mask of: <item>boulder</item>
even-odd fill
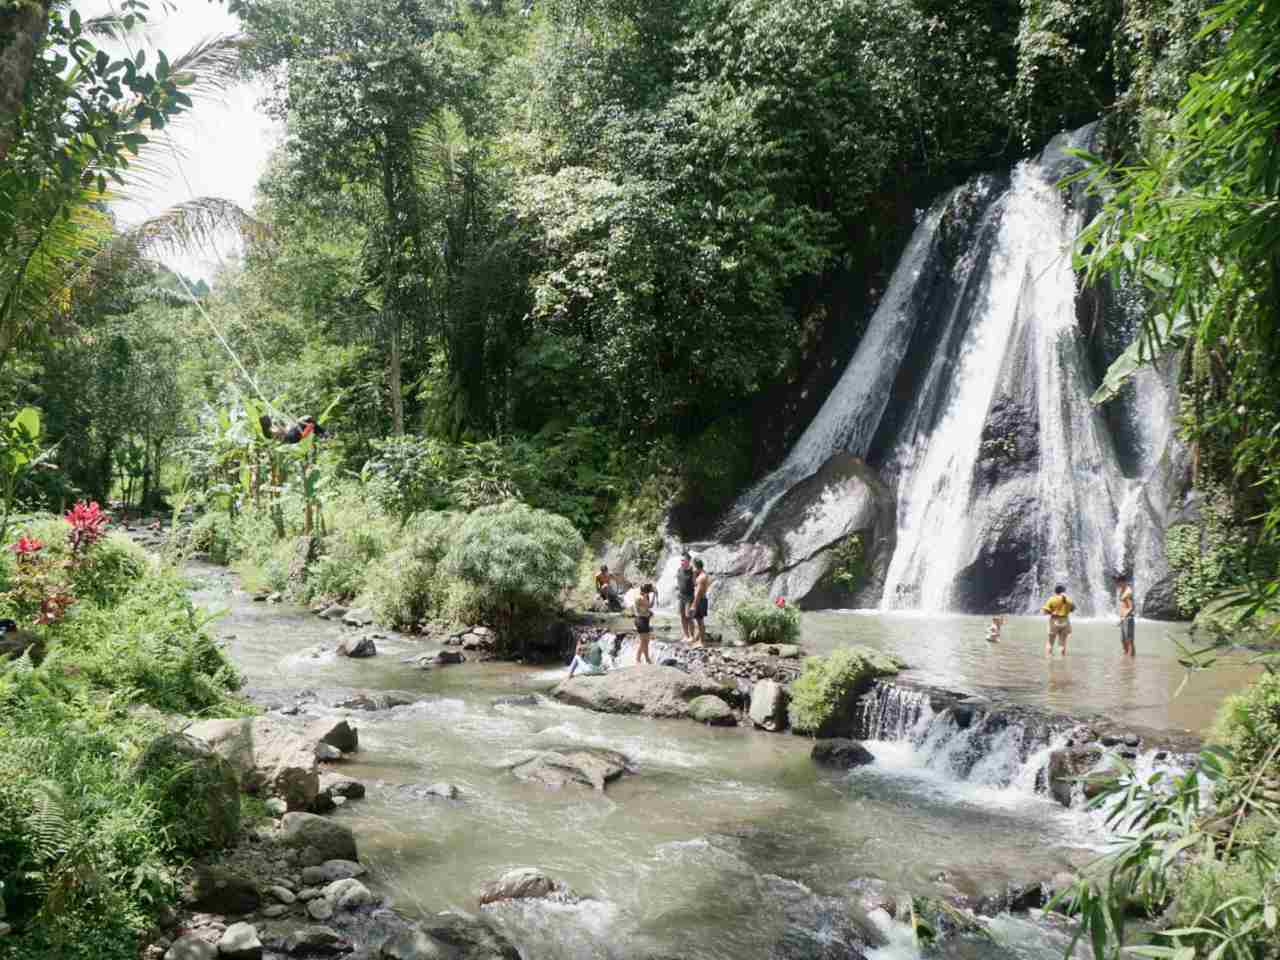
[[[360,880],[353,878],[347,878],[334,881],[325,887],[322,895],[324,900],[330,903],[334,911],[349,911],[372,905],[375,899],[373,895]]]
[[[875,758],[873,754],[857,741],[843,738],[817,740],[811,752],[811,758],[815,763],[824,766],[846,769],[873,763]]]
[[[727,726],[736,725],[737,719],[733,711],[725,701],[718,696],[710,695],[703,695],[693,699],[689,705],[689,713],[691,718],[698,722],[710,725],[722,725]]]
[[[306,912],[313,919],[319,921],[326,921],[332,918],[335,912],[335,906],[331,901],[322,896],[313,898],[306,903]]]
[[[261,897],[257,884],[252,880],[232,870],[216,866],[199,866],[195,871],[191,901],[192,905],[206,912],[227,915],[237,915],[251,913],[261,905]]]
[[[364,784],[354,779],[340,774],[330,773],[321,773],[319,780],[321,792],[326,792],[335,797],[339,796],[349,799],[356,799],[363,798],[367,792]]]
[[[164,960],[218,960],[218,949],[211,943],[193,934],[189,934],[174,941],[164,955]]]
[[[1071,805],[1074,782],[1094,769],[1102,759],[1103,751],[1096,747],[1076,747],[1055,750],[1050,753],[1047,766],[1047,773],[1049,792],[1056,801],[1065,806]]]
[[[227,928],[217,943],[217,953],[226,960],[260,960],[263,954],[263,946],[259,938],[257,930],[252,924],[242,922],[233,924]]]
[[[521,955],[515,946],[483,920],[450,913],[445,913],[423,922],[422,927],[427,936],[441,946],[440,956],[449,960],[521,960]]]
[[[371,624],[375,622],[374,616],[371,610],[367,608],[354,608],[348,610],[341,618],[343,623],[350,626],[359,627],[363,627]]]
[[[568,747],[561,749],[541,752],[513,766],[510,771],[519,779],[556,788],[571,784],[589,787],[603,791],[607,783],[622,775],[627,770],[627,759],[620,753],[602,748],[580,747]]]
[[[860,699],[871,687],[877,678],[896,674],[905,665],[894,656],[863,646],[839,647],[826,656],[806,658],[801,675],[791,686],[788,719],[794,732],[825,738],[847,736],[856,730],[862,713]]]
[[[787,692],[782,685],[772,679],[763,679],[756,682],[752,689],[749,716],[754,726],[773,732],[781,731],[786,725]]]
[[[372,711],[391,709],[395,707],[409,705],[416,702],[418,698],[410,694],[394,692],[382,692],[374,693],[361,691],[337,701],[332,705],[338,708],[355,710]]]
[[[462,653],[455,650],[442,650],[430,658],[430,662],[440,665],[450,665],[459,664],[465,662],[465,658]]]
[[[563,702],[601,712],[642,715],[656,717],[690,717],[690,702],[699,696],[708,695],[727,697],[730,689],[709,679],[691,676],[678,669],[655,665],[639,665],[623,670],[616,670],[603,675],[575,677],[561,682],[552,692],[553,697]]]
[[[522,867],[508,871],[499,879],[487,882],[480,888],[479,901],[482,906],[489,903],[512,900],[553,898],[558,900],[577,899],[566,885],[552,878],[535,868]]]
[[[366,658],[375,656],[377,652],[376,645],[372,637],[361,635],[352,637],[344,637],[339,643],[336,651],[339,655],[351,658]]]
[[[135,763],[133,771],[137,780],[153,782],[169,806],[184,811],[178,822],[184,846],[195,852],[211,848],[223,848],[232,843],[239,833],[241,820],[240,783],[234,766],[203,742],[183,733],[167,733],[153,740]]]
[[[283,944],[285,952],[297,956],[309,957],[318,956],[324,957],[335,956],[352,951],[350,944],[330,927],[321,925],[312,925],[294,931],[288,935]]]
[[[267,888],[267,893],[281,904],[290,905],[297,901],[296,893],[281,885],[274,885]]]
[[[343,825],[313,814],[293,812],[285,815],[281,822],[281,843],[299,851],[299,863],[303,866],[318,865],[331,860],[342,860],[357,861],[358,857],[355,840],[351,830]]]
[[[322,761],[338,761],[343,759],[343,752],[330,744],[321,742],[316,744],[314,748],[314,754],[317,760]]]
[[[313,746],[278,720],[266,717],[199,721],[188,728],[185,733],[206,743],[232,764],[239,774],[242,788],[252,794],[265,794],[283,799],[291,810],[306,810],[314,803],[319,788],[317,764]]]
[[[1140,613],[1143,618],[1166,621],[1177,621],[1187,619],[1181,613],[1175,593],[1176,577],[1171,575],[1146,588],[1139,598]]]
[[[492,701],[492,705],[496,707],[538,707],[541,701],[539,697],[535,694],[529,694],[525,695],[517,695],[497,697]]]
[[[362,876],[367,872],[365,867],[357,862],[346,860],[330,860],[318,865],[303,868],[301,875],[302,882],[308,887],[324,887],[340,880],[356,878]]]
[[[347,614],[348,610],[346,607],[335,604],[323,608],[317,615],[324,619],[341,619]]]

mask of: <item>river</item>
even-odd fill
[[[197,567],[197,602],[226,611],[214,627],[251,686],[278,689],[340,687],[413,692],[421,702],[383,713],[350,712],[359,727],[361,751],[340,770],[368,784],[369,796],[334,813],[352,827],[377,882],[407,911],[475,910],[478,886],[517,865],[538,866],[590,898],[571,906],[531,900],[489,911],[529,960],[844,958],[885,915],[865,913],[865,893],[881,889],[967,897],[1000,894],[1011,884],[1052,877],[1096,857],[1105,840],[1090,814],[1056,805],[1022,780],[955,779],[909,742],[871,742],[876,764],[849,772],[821,770],[809,760],[809,741],[795,736],[586,712],[540,697],[535,706],[494,706],[496,697],[547,691],[565,671],[500,663],[470,663],[423,671],[401,660],[425,649],[419,640],[391,635],[378,640],[378,657],[353,661],[331,653],[344,628],[291,606],[254,603],[219,568]],[[916,679],[1074,712],[1093,710],[1148,727],[1201,730],[1210,720],[1218,700],[1247,679],[1246,667],[1228,667],[1195,677],[1177,700],[1168,700],[1182,678],[1172,638],[1184,631],[1168,625],[1139,624],[1137,663],[1121,662],[1114,623],[1079,623],[1067,662],[1045,663],[1039,621],[1014,619],[999,646],[985,643],[981,618],[822,612],[805,615],[803,644],[815,653],[851,641],[886,647],[908,660]],[[603,792],[552,790],[514,780],[507,768],[531,751],[568,744],[605,746],[625,753],[634,770]],[[941,957],[1059,958],[1066,942],[1063,934],[1024,918],[1002,916],[990,924],[999,947],[984,939],[950,938]],[[878,960],[919,956],[901,929],[890,928],[888,941],[867,955]],[[458,800],[424,799],[406,785],[456,784]]]

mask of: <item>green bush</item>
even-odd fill
[[[738,631],[741,639],[747,643],[790,643],[798,639],[800,632],[800,613],[794,606],[779,606],[766,595],[752,595],[738,601],[729,608],[728,618]]]
[[[789,712],[790,725],[795,732],[827,736],[832,725],[840,723],[867,685],[876,678],[895,674],[905,667],[903,663],[891,655],[865,647],[840,647],[827,656],[806,658],[801,675],[792,685]]]
[[[230,563],[233,555],[235,532],[233,521],[226,513],[220,510],[213,510],[201,515],[191,526],[187,541],[190,550],[207,555],[212,562],[225,565]]]
[[[1182,616],[1192,617],[1225,590],[1237,584],[1247,569],[1248,541],[1243,528],[1234,522],[1232,502],[1225,490],[1219,486],[1210,485],[1205,491],[1199,524],[1178,524],[1168,530],[1166,538],[1166,552],[1171,572],[1174,577],[1174,597]]]
[[[532,610],[553,610],[559,603],[563,592],[572,586],[578,562],[585,546],[582,538],[566,518],[514,501],[479,509],[466,516],[459,527],[455,540],[444,561],[445,574],[474,590],[473,599],[488,615],[485,619],[499,627],[504,643],[510,646],[515,638],[517,617]]]
[[[1242,693],[1228,697],[1220,708],[1214,729],[1214,735],[1232,751],[1234,768],[1238,771],[1256,770],[1280,738],[1280,673],[1266,672]],[[1280,761],[1273,761],[1273,767],[1280,772]]]
[[[414,517],[404,528],[402,544],[370,568],[361,602],[368,605],[379,623],[398,628],[411,628],[445,609],[448,584],[441,567],[463,523],[463,515],[455,513],[425,513]]]

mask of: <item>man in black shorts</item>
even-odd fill
[[[1132,589],[1125,574],[1119,571],[1115,576],[1114,580],[1117,592],[1118,615],[1121,634],[1122,650],[1124,655],[1135,657],[1135,629],[1136,611]]]
[[[690,555],[687,550],[682,552],[680,564],[677,574],[677,594],[683,639],[687,642],[691,642],[694,638],[694,628],[691,616],[692,608],[695,592],[695,574],[690,562]]]
[[[695,569],[695,588],[691,614],[691,618],[694,622],[695,634],[693,645],[701,646],[705,645],[705,621],[708,611],[708,600],[707,593],[712,579],[705,571],[703,561],[700,557],[692,562]]]

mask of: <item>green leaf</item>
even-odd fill
[[[12,426],[25,433],[31,442],[37,441],[40,436],[41,423],[39,411],[33,407],[26,407],[19,411],[11,422]]]

